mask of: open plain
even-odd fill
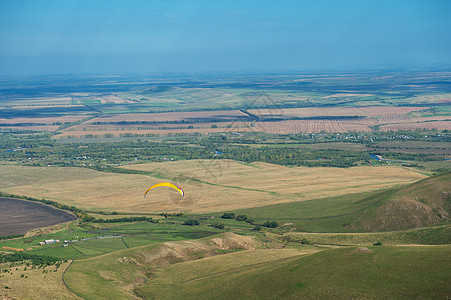
[[[54,200],[67,205],[73,205],[87,209],[95,209],[111,211],[118,210],[132,212],[160,212],[164,211],[207,212],[248,208],[280,203],[310,200],[324,197],[378,190],[405,184],[424,178],[423,174],[408,169],[397,167],[373,167],[365,166],[346,169],[289,167],[260,163],[245,164],[226,160],[193,160],[186,161],[155,163],[133,165],[124,167],[129,170],[146,171],[149,175],[135,174],[113,174],[78,168],[65,168],[49,167],[43,172],[38,168],[7,166],[0,166],[4,170],[5,176],[12,174],[9,180],[2,182],[2,190],[9,193]],[[143,195],[144,191],[153,184],[168,180],[176,182],[186,190],[186,197],[182,198],[163,189],[154,191],[144,200]],[[21,181],[15,181],[16,176],[21,176]]]

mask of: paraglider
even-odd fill
[[[148,192],[152,189],[158,187],[163,187],[163,186],[172,188],[176,190],[183,196],[184,196],[184,192],[182,188],[174,184],[167,182],[161,182],[163,183],[158,183],[152,186],[146,190],[144,194],[144,198],[145,198]]]

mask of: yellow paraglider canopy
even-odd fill
[[[144,194],[144,198],[145,198],[148,192],[152,189],[157,187],[161,187],[163,186],[172,188],[178,191],[183,196],[184,196],[184,192],[182,188],[174,184],[167,182],[161,182],[163,183],[158,183],[152,186],[146,190]]]

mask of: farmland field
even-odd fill
[[[299,167],[291,168],[261,163],[241,164],[233,161],[195,160],[188,161],[142,164],[125,167],[130,170],[147,171],[150,175],[104,173],[80,168],[45,168],[43,173],[39,168],[28,167],[0,166],[5,173],[6,180],[1,183],[2,190],[9,193],[53,200],[69,205],[75,205],[86,209],[119,210],[132,212],[147,211],[175,211],[206,212],[255,207],[272,204],[307,200],[337,195],[381,189],[406,184],[425,177],[419,173],[397,167],[359,167],[336,170],[332,168],[309,168]],[[172,179],[182,185],[186,191],[186,197],[181,199],[165,190],[155,190],[145,202],[143,192],[149,186],[158,182]]]
[[[39,208],[29,212],[23,206],[1,204],[17,200],[0,200],[0,298],[51,298],[56,293],[63,298],[110,299],[163,298],[294,298],[445,298],[450,296],[448,271],[451,236],[449,221],[449,190],[451,110],[449,72],[412,70],[407,72],[304,74],[249,74],[161,76],[90,76],[83,78],[68,76],[30,77],[25,83],[17,79],[0,81],[0,195],[31,200],[24,203],[67,210],[79,219],[63,223],[60,215],[40,213]],[[155,188],[143,197],[144,191],[153,184],[168,181],[182,186],[185,196],[171,189]],[[42,240],[59,239],[61,243],[41,245]],[[4,236],[18,233],[25,236]]]
[[[64,130],[62,134],[56,135],[55,138],[82,137],[88,134],[102,137],[106,135],[111,135],[116,137],[126,134],[134,134],[143,135],[150,134],[163,136],[168,134],[181,133],[198,133],[203,134],[236,131],[258,131],[273,134],[285,134],[317,132],[321,131],[342,133],[351,131],[372,132],[375,125],[381,131],[396,130],[407,130],[426,129],[451,130],[450,116],[445,115],[424,117],[411,113],[423,111],[428,107],[390,107],[371,106],[367,107],[320,107],[316,108],[260,109],[249,110],[250,116],[238,110],[220,111],[179,112],[104,115],[90,120],[80,125],[76,125]],[[258,121],[253,125],[252,121]]]
[[[328,132],[346,132],[351,131],[370,132],[373,130],[371,126],[378,126],[379,130],[386,131],[415,130],[424,128],[426,129],[451,130],[451,124],[449,121],[449,116],[423,117],[416,118],[410,113],[424,110],[425,107],[332,107],[328,108],[311,108],[277,109],[250,110],[251,113],[260,117],[265,122],[257,122],[256,128],[262,131],[275,134],[283,134],[304,132],[304,133],[325,131]],[[283,121],[277,120],[279,118],[288,120]]]
[[[77,219],[76,217],[67,213],[39,203],[35,203],[27,201],[5,198],[0,198],[0,236],[23,234],[27,233],[29,230],[40,227],[45,227]]]
[[[327,116],[333,117],[354,116],[377,117],[388,115],[394,115],[407,114],[414,111],[419,111],[425,109],[425,107],[394,107],[372,106],[366,107],[320,107],[310,108],[266,109],[248,110],[250,112],[263,118],[267,118],[284,117],[291,118],[295,117],[300,118],[323,117]]]

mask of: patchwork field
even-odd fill
[[[342,132],[355,131],[368,132],[373,131],[372,126],[376,126],[382,131],[395,130],[393,131],[405,130],[428,129],[447,130],[451,129],[450,115],[424,117],[421,115],[411,113],[424,110],[427,107],[393,107],[371,106],[369,107],[331,107],[280,109],[272,109],[250,110],[251,113],[260,117],[265,122],[257,122],[255,127],[259,130],[269,133],[278,134],[283,134],[304,132],[304,133],[325,131],[328,132]],[[278,118],[286,119],[288,120],[273,120]]]
[[[155,113],[127,114],[107,115],[91,119],[85,123],[71,127],[65,130],[55,138],[64,138],[68,136],[75,137],[82,137],[88,134],[104,137],[109,135],[117,137],[126,133],[131,134],[154,134],[165,135],[173,133],[209,133],[229,131],[242,131],[257,130],[250,127],[252,118],[239,110],[233,110],[229,111],[207,111],[185,112]]]
[[[61,134],[56,135],[55,138],[80,137],[119,137],[126,135],[159,135],[163,136],[176,133],[183,134],[203,134],[225,132],[257,131],[274,134],[307,133],[324,131],[329,132],[347,132],[351,131],[370,132],[376,129],[384,131],[395,130],[436,129],[441,130],[447,129],[451,131],[451,118],[449,114],[441,115],[424,115],[427,107],[391,107],[383,106],[343,107],[325,107],[254,109],[249,110],[249,115],[237,110],[154,113],[120,114],[103,115],[92,119],[82,124],[73,126],[64,130]]]
[[[0,104],[6,106],[18,106],[41,105],[66,105],[71,104],[71,96],[51,97],[29,97],[31,98],[23,97],[10,97],[4,96],[6,97],[2,98]]]
[[[383,131],[388,131],[393,130],[391,131],[409,130],[428,129],[447,130],[451,130],[451,121],[429,121],[427,122],[416,122],[406,123],[390,124],[381,126],[380,129]]]
[[[104,173],[86,169],[77,168],[0,166],[4,179],[0,184],[0,190],[10,193],[50,199],[64,204],[75,205],[80,208],[112,211],[116,210],[132,212],[183,211],[188,212],[210,212],[249,208],[273,204],[307,200],[325,197],[370,191],[406,184],[427,177],[422,174],[406,169],[395,167],[356,167],[347,169],[298,167],[292,168],[262,163],[245,164],[226,160],[195,160],[144,164],[125,166],[128,170],[147,171],[149,175]],[[156,189],[143,200],[143,193],[148,186],[163,181],[172,181],[182,186],[186,193],[184,198],[165,189]]]
[[[12,130],[22,130],[45,131],[50,131],[48,132],[56,131],[63,123],[70,122],[75,122],[80,121],[87,117],[83,115],[68,115],[66,116],[59,116],[37,117],[28,117],[6,118],[0,118],[0,130],[3,130],[7,131]]]
[[[274,134],[306,133],[317,133],[322,131],[331,132],[339,132],[341,133],[350,131],[369,132],[373,130],[368,126],[376,124],[376,122],[370,119],[359,120],[354,120],[290,120],[286,121],[264,122],[257,122],[255,127],[261,131]]]
[[[74,126],[55,136],[56,139],[77,137],[75,138],[90,137],[112,137],[135,136],[153,135],[166,136],[172,134],[203,134],[229,132],[242,132],[257,131],[257,128],[250,128],[250,122],[241,122],[239,123],[233,122],[207,123],[201,122],[203,123],[185,124],[172,124],[142,125],[126,125],[122,126],[118,125],[80,125]]]
[[[232,110],[230,111],[206,111],[184,112],[155,113],[128,114],[110,115],[95,118],[86,123],[87,124],[105,123],[136,122],[154,122],[158,123],[165,122],[163,123],[172,122],[185,122],[208,121],[214,120],[223,121],[233,121],[237,119],[250,119],[247,115],[238,110]]]
[[[451,180],[450,159],[451,101],[451,72],[419,70],[319,74],[211,73],[85,76],[62,75],[0,78],[0,299],[265,299],[447,299],[451,298],[450,279],[451,238],[450,211]],[[153,188],[144,199],[144,191],[154,184],[168,181],[181,186],[186,195],[165,187]],[[79,217],[42,204],[38,200],[69,210]],[[13,195],[35,198],[33,202],[6,198]],[[50,239],[58,239],[59,243],[40,243]]]

